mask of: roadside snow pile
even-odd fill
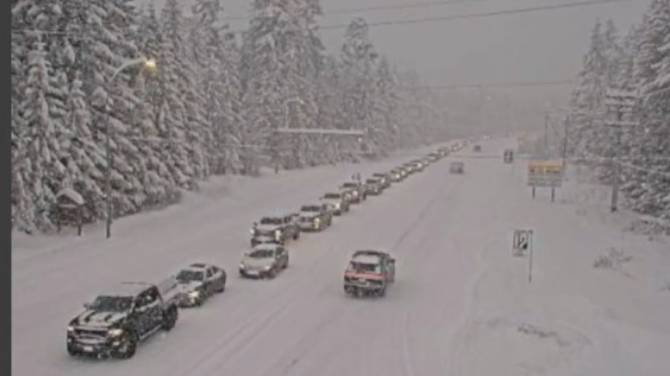
[[[609,251],[607,255],[602,255],[597,257],[593,264],[593,267],[599,269],[611,269],[621,271],[624,264],[628,263],[632,260],[632,256],[625,254],[622,250],[612,247]]]
[[[641,234],[650,236],[652,240],[655,235],[661,234],[666,235],[670,235],[670,222],[664,221],[658,218],[647,216],[640,216],[640,218],[634,221],[628,226],[628,230],[638,234]]]

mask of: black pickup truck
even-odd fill
[[[93,302],[84,305],[85,311],[70,321],[67,330],[67,351],[71,356],[86,355],[98,357],[129,358],[133,356],[139,343],[160,330],[170,331],[174,326],[178,317],[178,309],[176,303],[170,300],[164,301],[160,291],[156,285],[140,282],[124,282],[111,292],[99,295]]]

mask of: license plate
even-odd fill
[[[250,275],[258,275],[258,271],[248,271],[247,273]]]
[[[83,351],[88,352],[93,352],[94,350],[95,349],[91,346],[83,346]]]

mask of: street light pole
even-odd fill
[[[105,182],[106,216],[106,238],[110,238],[113,213],[113,208],[111,182],[112,159],[111,150],[111,125],[111,97],[110,93],[116,78],[122,71],[130,67],[141,65],[150,70],[154,70],[156,67],[156,63],[154,59],[140,58],[127,61],[116,69],[108,81],[107,96],[105,102],[105,106],[106,116],[105,120],[106,146],[106,165]]]

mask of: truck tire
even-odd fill
[[[78,356],[80,355],[79,351],[75,350],[73,347],[68,344],[67,347],[67,351],[69,355],[75,357],[73,356]]]
[[[166,331],[170,331],[175,325],[178,318],[178,309],[174,306],[172,306],[168,308],[168,309],[165,313],[163,319],[162,329]]]
[[[117,359],[128,359],[133,357],[136,351],[138,340],[137,335],[133,332],[129,332],[122,341],[124,341],[123,345],[116,350],[112,351],[111,356]]]

